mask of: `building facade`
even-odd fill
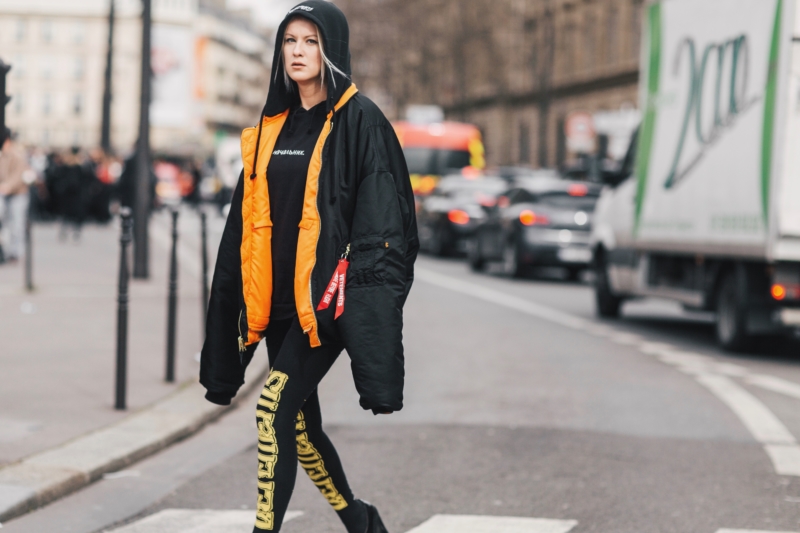
[[[151,140],[154,151],[172,153],[210,152],[216,138],[250,125],[260,109],[267,91],[271,45],[266,36],[251,28],[243,18],[225,10],[220,0],[153,0]],[[7,81],[12,100],[7,109],[7,123],[25,144],[47,148],[61,149],[73,146],[88,148],[99,145],[107,48],[109,0],[25,0],[0,0],[0,58],[13,66]],[[111,141],[116,151],[124,153],[132,149],[138,135],[140,90],[141,0],[115,0],[115,26],[112,82]]]
[[[448,118],[475,123],[483,130],[489,164],[544,167],[563,166],[577,155],[567,143],[563,126],[572,112],[584,112],[597,117],[596,127],[609,129],[611,157],[620,157],[628,137],[614,132],[630,129],[636,121],[643,0],[475,0],[467,3],[456,0],[344,0],[340,2],[351,20],[355,80],[391,116],[398,118],[408,104],[436,104],[445,109]]]

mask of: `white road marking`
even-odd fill
[[[606,337],[613,342],[633,346],[643,353],[652,356],[684,373],[692,376],[734,412],[756,441],[762,444],[778,475],[800,476],[800,449],[795,438],[782,422],[757,398],[730,378],[740,378],[752,385],[800,399],[800,384],[795,383],[771,376],[753,375],[743,366],[717,361],[711,357],[681,350],[669,344],[646,341],[639,336],[617,330],[604,324],[597,324],[564,312],[473,283],[455,279],[433,271],[418,268],[414,274],[418,280],[521,312],[531,316],[600,337]]]
[[[425,269],[415,269],[415,280],[419,280],[492,303],[519,311],[523,313],[574,329],[583,329],[587,327],[589,322],[585,320],[549,307],[530,302],[522,298],[516,297],[472,283],[459,280]]]
[[[436,515],[407,533],[567,533],[575,527],[578,522],[574,520],[557,520],[532,518],[455,515]]]
[[[761,388],[767,390],[785,395],[793,398],[800,399],[800,385],[777,377],[765,375],[753,375],[746,378],[747,383]]]
[[[166,509],[145,518],[132,524],[113,530],[113,533],[239,533],[251,530],[255,521],[255,510],[204,510],[182,509]],[[303,514],[298,511],[287,511],[284,523]]]
[[[725,376],[711,375],[702,375],[697,377],[698,381],[710,390],[735,413],[757,441],[763,444],[796,444],[796,440],[786,427],[763,403],[750,393]]]
[[[780,475],[800,476],[800,446],[793,444],[782,445],[778,444],[765,445],[765,450],[772,461],[776,471]]]

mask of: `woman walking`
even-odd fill
[[[404,370],[402,339],[402,309],[413,280],[413,267],[418,248],[413,195],[403,154],[391,125],[372,102],[360,94],[350,79],[349,29],[344,15],[335,5],[322,0],[309,0],[291,9],[278,29],[269,96],[257,126],[242,132],[243,171],[236,189],[220,247],[213,283],[201,362],[201,382],[207,389],[206,399],[226,406],[238,391],[257,344],[265,338],[271,369],[257,406],[258,444],[258,495],[255,532],[279,531],[294,487],[298,462],[338,514],[348,533],[386,533],[376,508],[353,497],[336,450],[323,431],[317,387],[343,349],[347,349],[362,408],[385,415],[402,409]]]

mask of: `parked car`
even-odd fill
[[[498,195],[508,188],[508,183],[498,177],[467,178],[459,175],[452,175],[442,178],[430,195],[419,200],[417,218],[421,248],[426,251],[435,255],[446,255],[466,251],[466,240],[472,233],[477,225],[486,215],[486,209],[494,206]]]
[[[510,276],[520,276],[532,266],[556,266],[565,268],[570,279],[577,279],[582,271],[590,267],[592,256],[589,244],[593,211],[602,186],[596,184],[566,180],[545,176],[518,179],[513,187],[498,197],[496,204],[476,228],[467,246],[468,259],[471,267],[477,271],[483,270],[488,262],[501,262],[504,273]]]

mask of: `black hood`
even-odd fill
[[[296,16],[301,16],[316,24],[320,31],[325,55],[338,69],[345,73],[346,77],[328,68],[326,76],[328,96],[327,103],[327,111],[331,111],[351,84],[351,74],[349,40],[349,27],[344,13],[336,6],[330,2],[322,0],[308,0],[299,4],[290,10],[279,27],[276,37],[269,93],[263,113],[266,116],[275,116],[296,104],[299,100],[296,88],[290,89],[286,85],[282,71],[282,62],[281,53],[284,34],[289,21]]]

